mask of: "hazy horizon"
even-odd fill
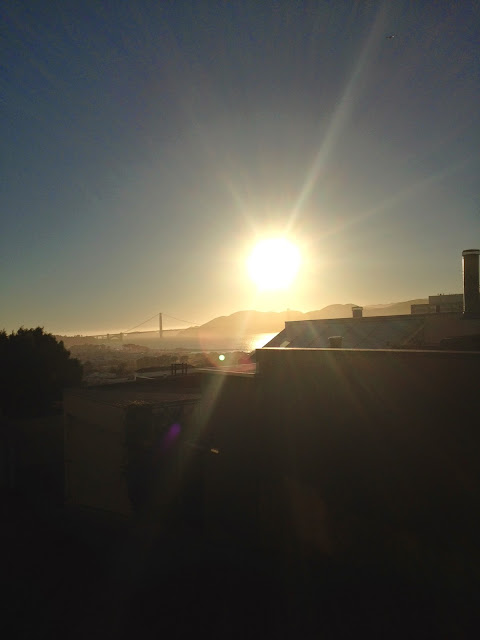
[[[236,310],[226,314],[209,318],[203,322],[196,325],[187,325],[172,327],[165,327],[164,321],[163,331],[174,333],[185,329],[199,327],[209,322],[218,318],[227,317],[240,313],[245,313],[256,312],[264,314],[272,313],[286,316],[290,313],[298,313],[307,314],[316,311],[321,311],[333,306],[345,306],[359,304],[356,302],[349,302],[345,303],[333,303],[317,309],[309,309],[305,310],[293,309],[288,308],[277,311],[270,310],[262,311],[250,309]],[[136,331],[126,331],[123,329],[113,329],[93,331],[74,331],[70,330],[64,331],[51,331],[46,327],[43,328],[51,333],[69,337],[80,336],[116,334],[122,333],[133,336],[145,333],[154,333],[159,331],[158,321],[154,324],[145,328],[140,328]],[[420,298],[411,298],[407,300],[367,304],[361,304],[366,309],[381,308],[413,301],[424,300],[428,300],[428,295]],[[257,332],[262,334],[262,331]]]
[[[308,311],[339,303],[384,304],[462,290],[461,251],[480,245],[479,191],[480,99],[480,5],[475,3],[347,2],[338,3],[253,1],[194,3],[122,3],[111,7],[89,0],[67,3],[5,3],[0,12],[4,31],[0,93],[2,153],[0,323],[7,331],[38,325],[55,334],[90,334],[125,331],[161,310],[165,315],[164,328],[189,326],[166,318],[168,313],[193,325],[242,309]],[[282,236],[291,239],[302,253],[299,273],[288,291],[258,291],[247,275],[246,258],[259,239]]]

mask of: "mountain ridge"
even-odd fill
[[[178,335],[191,336],[199,334],[235,334],[240,333],[247,334],[277,332],[283,330],[285,321],[345,318],[352,317],[352,307],[357,305],[351,303],[345,304],[333,304],[314,311],[302,312],[295,310],[289,310],[278,312],[266,312],[251,310],[244,310],[235,312],[227,316],[219,316],[201,325],[180,330]],[[378,305],[365,305],[363,313],[364,317],[400,315],[410,315],[410,305],[415,304],[427,303],[428,299],[423,298]]]

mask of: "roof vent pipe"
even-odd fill
[[[480,313],[479,270],[479,260],[480,250],[476,249],[471,249],[462,251],[463,271],[463,305],[465,314],[476,314]]]
[[[343,340],[342,336],[332,336],[328,338],[329,346],[331,348],[341,348],[342,346],[342,340]]]

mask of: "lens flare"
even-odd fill
[[[168,450],[175,442],[178,438],[181,432],[181,428],[180,424],[176,423],[171,425],[167,432],[165,434],[162,441],[161,447],[162,451]]]

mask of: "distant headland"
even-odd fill
[[[346,304],[334,304],[315,310],[304,313],[296,310],[287,310],[279,312],[262,312],[254,310],[237,311],[227,316],[219,316],[201,325],[189,327],[185,329],[163,330],[167,335],[181,337],[196,337],[202,335],[215,335],[226,336],[242,334],[247,335],[278,332],[282,330],[286,321],[325,319],[351,317],[353,303]],[[429,301],[423,298],[391,303],[374,305],[364,305],[363,316],[384,316],[410,314],[410,308],[412,304],[422,304]],[[97,343],[98,341],[95,337],[86,335],[67,335],[56,335],[58,340],[63,340],[67,346],[75,344]],[[124,335],[124,340],[131,340],[136,335],[142,334],[143,336],[159,334],[157,329],[152,331],[132,332]]]

